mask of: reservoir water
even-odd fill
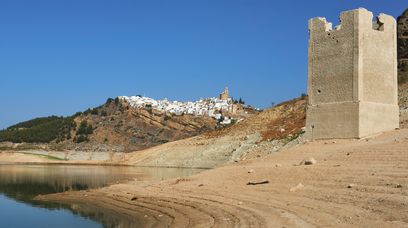
[[[46,203],[39,201],[33,200],[34,196],[73,190],[78,190],[93,189],[128,180],[158,180],[193,175],[203,170],[197,169],[160,168],[121,167],[105,166],[76,166],[54,165],[0,165],[0,227],[102,227],[115,227],[119,224],[130,223],[128,226],[137,227],[137,221],[120,221],[113,215],[105,214],[96,208],[56,203]]]

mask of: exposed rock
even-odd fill
[[[313,158],[309,158],[304,160],[298,165],[313,165],[317,163],[317,161]]]
[[[297,186],[290,188],[289,192],[290,191],[291,192],[295,192],[305,187],[304,186],[302,183],[299,183]]]
[[[286,129],[282,128],[280,130],[281,133],[285,132],[285,130]]]

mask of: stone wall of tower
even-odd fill
[[[396,44],[396,20],[390,16],[382,14],[373,23],[373,14],[365,9],[357,9],[344,12],[340,15],[341,24],[333,29],[332,24],[327,22],[325,18],[314,18],[309,21],[309,31],[308,92],[309,96],[306,125],[307,137],[311,139],[338,138],[360,138],[399,127],[399,117],[397,99],[397,67]]]

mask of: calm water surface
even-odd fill
[[[47,194],[61,192],[69,190],[81,190],[99,188],[115,183],[128,180],[156,180],[187,176],[195,174],[203,170],[195,169],[157,168],[121,167],[79,166],[48,165],[0,165],[0,227],[114,227],[123,226],[134,227],[138,227],[137,221],[122,221],[114,215],[98,210],[98,208],[93,208],[82,205],[70,205],[55,203],[46,203],[33,200],[34,197],[40,194]]]

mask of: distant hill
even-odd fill
[[[241,109],[242,115],[229,115],[226,110],[216,118],[206,115],[192,115],[183,113],[173,113],[162,111],[152,108],[149,104],[142,107],[136,107],[127,101],[118,97],[114,99],[110,98],[102,105],[98,107],[79,112],[72,116],[66,117],[51,116],[49,117],[38,118],[13,125],[4,130],[0,131],[0,142],[27,143],[39,143],[46,144],[46,148],[53,150],[101,151],[133,151],[147,148],[168,142],[177,140],[197,135],[217,129],[225,127],[225,119],[232,116],[239,118],[243,118],[257,112],[250,108]],[[177,110],[177,106],[172,103],[170,105]],[[199,102],[199,107],[203,107]]]
[[[0,141],[8,141],[16,143],[20,143],[24,142],[31,143],[48,143],[55,140],[64,141],[62,140],[70,139],[71,132],[75,127],[74,117],[65,117],[49,116],[51,117],[38,118],[20,123],[9,127],[6,130],[0,131]]]

